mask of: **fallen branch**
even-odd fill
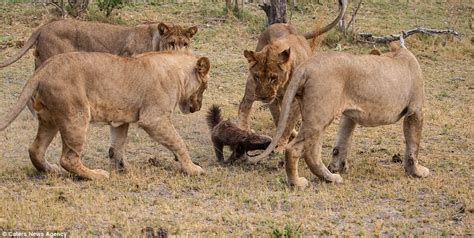
[[[421,33],[431,35],[435,34],[439,34],[452,35],[458,37],[462,35],[462,34],[451,29],[434,29],[422,27],[418,27],[407,31],[403,31],[402,34],[403,34],[403,38],[407,38],[407,37],[416,33]],[[378,37],[373,35],[372,33],[359,33],[358,36],[358,40],[363,42],[370,43],[387,43],[399,40],[400,38],[400,34],[394,34],[383,36]]]

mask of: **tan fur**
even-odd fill
[[[90,179],[106,178],[109,174],[102,170],[91,170],[82,165],[80,157],[85,141],[87,129],[90,123],[105,123],[113,126],[112,131],[111,161],[113,167],[124,167],[123,157],[129,123],[136,123],[142,128],[155,140],[173,152],[180,163],[182,170],[189,174],[199,174],[203,172],[202,168],[192,163],[184,142],[177,133],[172,124],[171,115],[177,105],[183,113],[191,113],[201,109],[203,93],[207,86],[210,63],[206,57],[198,58],[190,54],[178,53],[147,53],[133,58],[121,57],[109,54],[76,52],[58,55],[51,58],[39,68],[25,86],[17,102],[0,123],[0,130],[5,129],[18,115],[33,95],[35,103],[34,107],[37,111],[39,123],[37,137],[29,149],[30,157],[34,165],[39,171],[56,172],[60,169],[44,160],[44,152],[59,130],[63,143],[63,150],[60,163],[66,170],[79,176]]]
[[[37,68],[49,58],[55,55],[68,52],[102,52],[126,56],[130,56],[152,51],[180,49],[186,49],[190,46],[191,39],[197,31],[197,27],[184,28],[178,25],[170,26],[163,23],[157,24],[142,25],[134,27],[121,26],[102,23],[73,20],[60,20],[46,24],[42,26],[34,32],[19,52],[9,59],[0,63],[0,67],[4,67],[13,63],[22,57],[28,50],[34,46],[36,47],[35,56],[35,68]]]
[[[292,77],[293,72],[297,66],[306,60],[312,53],[310,46],[307,40],[317,36],[326,32],[336,25],[343,16],[347,5],[347,0],[340,0],[340,12],[334,21],[321,29],[316,31],[303,34],[299,34],[294,27],[288,24],[274,24],[268,27],[265,31],[261,33],[256,49],[257,52],[249,51],[244,51],[244,56],[248,59],[250,73],[247,79],[244,95],[239,107],[239,127],[246,129],[250,129],[249,121],[251,108],[254,101],[261,101],[269,104],[270,109],[275,125],[278,125],[278,120],[281,108],[281,102],[286,88]],[[296,131],[293,130],[300,116],[297,112],[297,105],[294,105],[294,111],[283,136],[278,143],[278,148],[283,148],[292,135],[296,135]]]
[[[295,98],[300,102],[303,122],[298,135],[286,148],[286,170],[289,183],[304,188],[308,183],[305,178],[299,177],[297,168],[299,157],[303,156],[311,171],[319,177],[327,181],[336,182],[342,182],[342,178],[337,174],[331,173],[322,162],[320,154],[324,130],[333,120],[337,116],[342,115],[330,168],[334,173],[348,169],[346,159],[350,145],[352,133],[357,124],[364,126],[375,126],[392,124],[404,117],[404,132],[406,144],[406,150],[404,167],[408,175],[418,177],[426,177],[430,170],[418,164],[417,160],[421,136],[423,116],[422,111],[424,97],[422,73],[418,62],[413,54],[404,47],[396,51],[380,55],[355,55],[344,53],[322,53],[312,57],[298,68],[284,96],[283,107],[277,131],[272,143],[265,152],[255,158],[249,158],[250,162],[255,163],[268,156],[283,133],[292,109],[291,105]]]

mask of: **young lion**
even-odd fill
[[[15,62],[19,59],[31,48],[35,45],[35,69],[39,67],[49,58],[55,55],[68,52],[102,52],[125,56],[130,56],[152,51],[186,49],[190,46],[191,38],[197,33],[197,27],[191,27],[186,29],[178,25],[170,26],[163,23],[143,25],[131,27],[92,22],[73,20],[59,20],[44,25],[37,29],[30,37],[21,49],[14,56],[7,60],[0,63],[0,68],[7,66]]]
[[[200,110],[202,103],[203,93],[207,87],[210,63],[207,57],[198,58],[190,54],[152,53],[147,53],[133,58],[121,57],[109,54],[76,52],[54,56],[39,68],[25,86],[17,102],[0,123],[0,130],[5,129],[20,113],[30,98],[34,98],[34,108],[37,112],[39,123],[37,136],[29,150],[30,157],[33,164],[39,171],[50,172],[58,172],[60,168],[47,162],[44,158],[45,150],[59,130],[63,143],[63,150],[60,163],[64,169],[81,177],[89,179],[108,178],[108,173],[102,169],[91,170],[81,163],[80,157],[86,137],[86,133],[89,123],[106,123],[112,126],[112,145],[113,151],[111,161],[113,167],[120,167],[124,166],[123,155],[129,123],[136,123],[142,128],[155,140],[173,152],[180,163],[182,171],[192,175],[203,173],[202,168],[193,164],[183,141],[174,128],[171,121],[171,115],[177,104],[183,113],[192,113]]]
[[[337,17],[331,23],[317,31],[299,34],[294,27],[288,24],[274,24],[270,26],[260,35],[255,52],[251,51],[244,51],[244,55],[248,61],[250,74],[247,79],[244,95],[240,103],[239,110],[239,126],[244,129],[250,129],[249,125],[250,111],[254,101],[261,101],[269,104],[274,124],[278,126],[278,120],[281,108],[281,103],[288,84],[292,77],[294,70],[312,54],[311,49],[306,39],[311,39],[328,31],[337,24],[344,15],[347,4],[347,0],[339,0],[340,11]],[[297,134],[293,130],[300,116],[297,109],[298,105],[293,105],[293,110],[286,129],[278,144],[279,149],[283,148],[292,135]]]
[[[349,150],[353,130],[357,124],[364,126],[375,126],[392,124],[404,117],[403,129],[406,142],[406,148],[404,166],[406,172],[409,176],[420,177],[425,177],[429,175],[429,170],[425,167],[420,165],[417,160],[421,136],[423,117],[422,109],[424,97],[422,73],[418,62],[413,54],[408,50],[403,47],[395,51],[380,55],[354,55],[346,53],[321,53],[312,57],[298,68],[285,94],[277,132],[271,145],[261,155],[248,159],[255,164],[270,153],[282,135],[290,113],[292,101],[296,98],[301,105],[301,111],[303,122],[298,135],[286,148],[286,171],[289,184],[301,187],[307,186],[308,182],[305,178],[299,177],[297,168],[299,159],[302,154],[312,172],[322,179],[337,183],[342,182],[341,176],[332,173],[326,168],[321,159],[321,154],[322,137],[325,129],[333,120],[337,116],[342,114],[330,168],[334,173],[348,169],[346,158]]]

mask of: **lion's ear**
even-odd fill
[[[248,61],[249,64],[255,63],[256,61],[255,52],[246,50],[244,50],[244,55]]]
[[[189,38],[191,38],[197,33],[198,29],[196,26],[195,26],[188,28],[186,31],[186,36]]]
[[[372,49],[369,54],[372,55],[381,55],[382,54],[380,50],[376,49]]]
[[[201,77],[203,77],[207,75],[209,71],[210,67],[210,62],[208,58],[206,57],[202,57],[198,59],[196,67],[197,71]]]
[[[168,35],[170,31],[169,26],[167,26],[167,25],[163,23],[159,23],[158,28],[159,34],[163,36]]]
[[[290,48],[287,49],[279,53],[278,58],[278,62],[281,64],[288,62],[288,61],[290,58]]]

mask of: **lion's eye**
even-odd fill
[[[270,82],[275,82],[278,78],[279,77],[273,76],[270,77]]]
[[[188,43],[184,43],[184,47],[188,47]]]
[[[259,81],[259,77],[258,76],[254,76],[254,80],[257,81]]]

